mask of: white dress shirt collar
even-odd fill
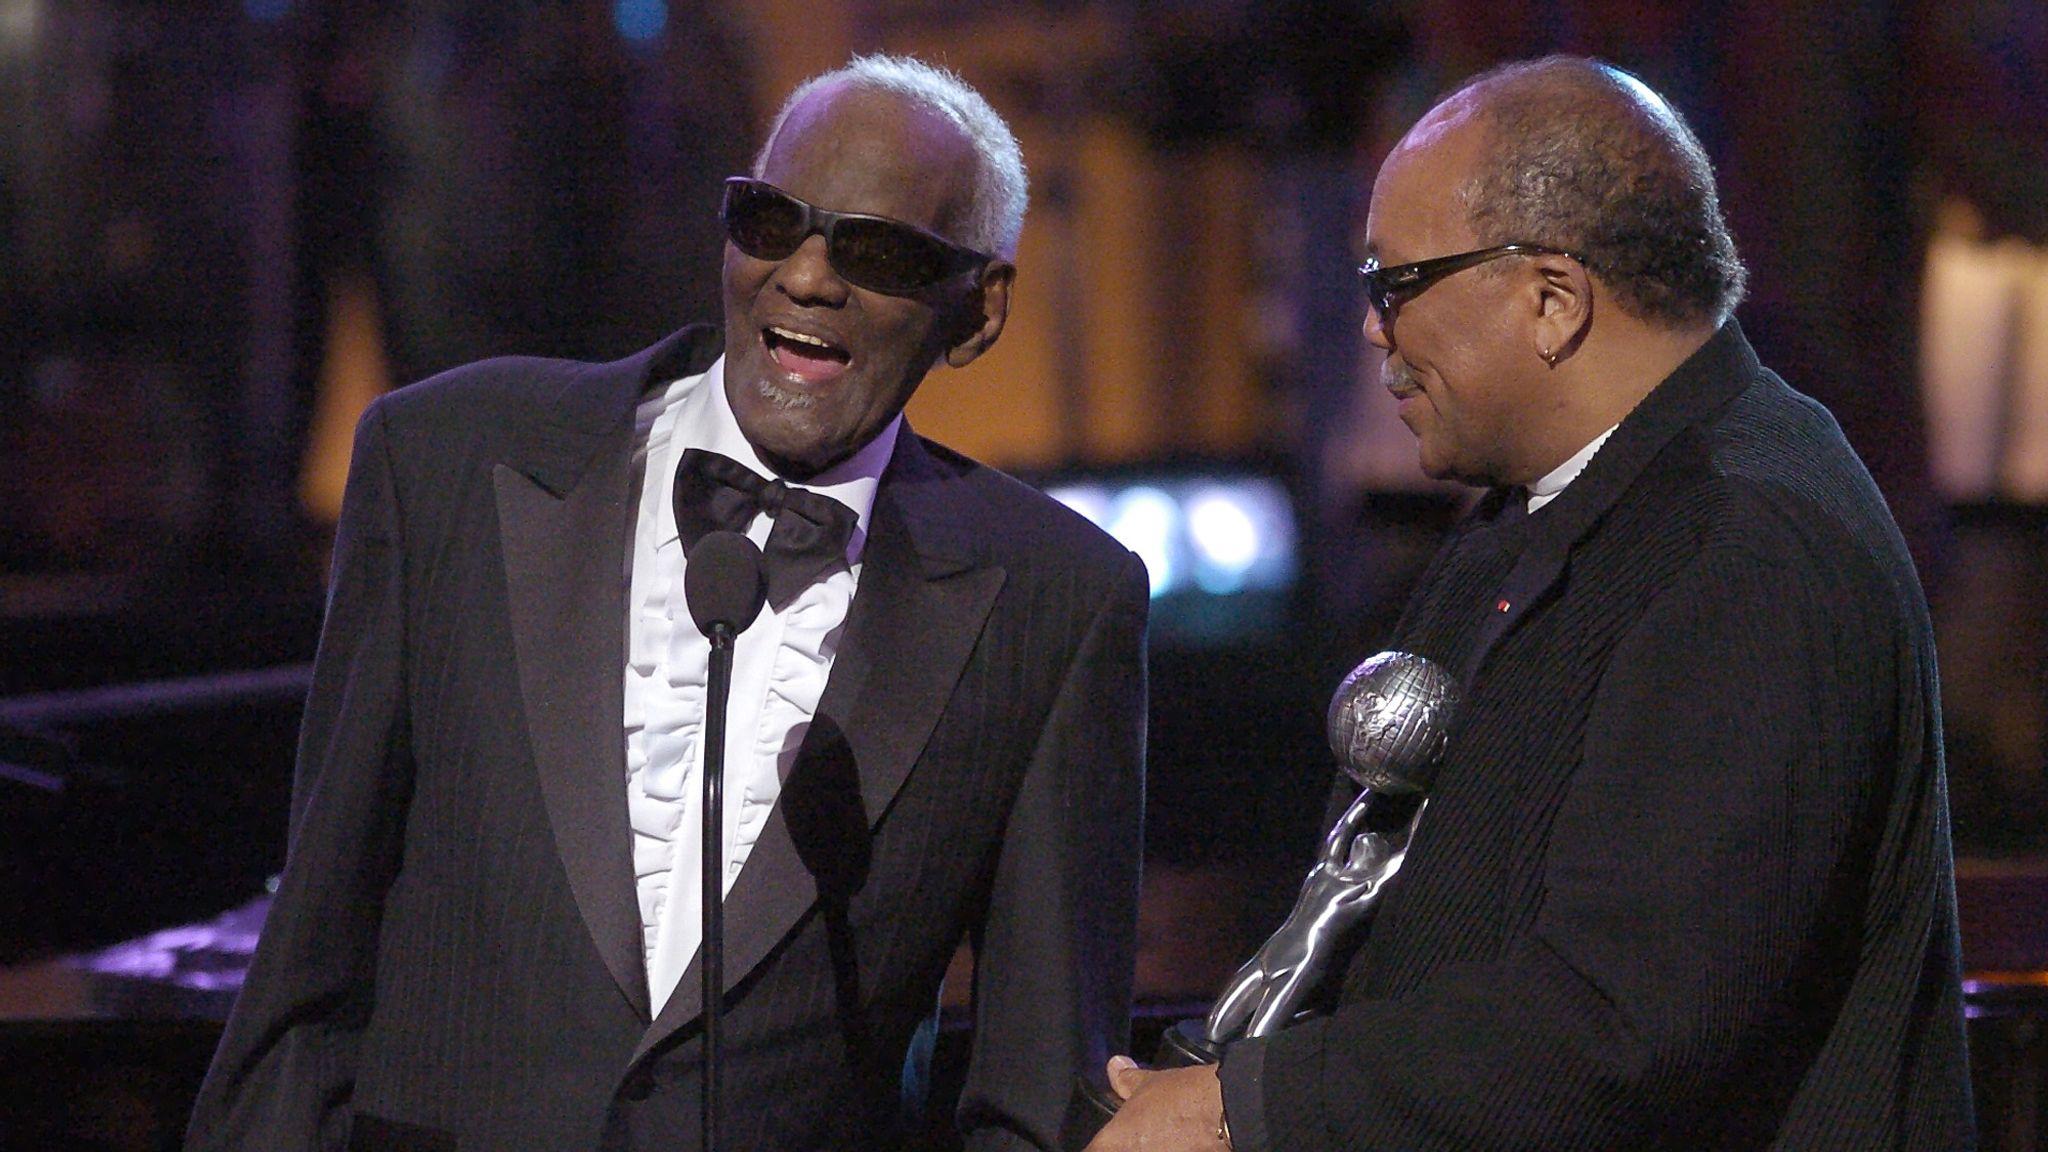
[[[1529,486],[1527,509],[1533,513],[1558,496],[1580,474],[1618,427],[1618,424],[1607,429],[1564,463]]]

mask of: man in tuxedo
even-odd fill
[[[189,1130],[192,1149],[692,1149],[700,1145],[703,1020],[700,1011],[701,780],[709,645],[686,609],[684,573],[701,534],[729,527],[765,546],[768,603],[734,648],[720,868],[725,916],[720,1149],[893,1148],[919,1130],[942,976],[963,938],[975,951],[973,1046],[957,1117],[972,1149],[1054,1147],[1077,1072],[1099,1068],[1126,1031],[1141,820],[1146,576],[1137,558],[1055,501],[912,434],[901,411],[931,366],[973,362],[1002,332],[1026,187],[1015,138],[958,77],[905,58],[867,57],[800,87],[783,109],[751,177],[727,181],[723,329],[691,328],[610,365],[507,358],[464,367],[380,399],[360,423],[296,781],[288,868]]]
[[[1432,659],[1461,680],[1464,703],[1404,865],[1344,958],[1327,1013],[1227,1046],[1219,1067],[1148,1071],[1118,1057],[1109,1071],[1124,1106],[1092,1147],[1309,1152],[1654,1149],[1967,1149],[1973,1146],[1934,648],[1920,584],[1884,502],[1829,414],[1761,365],[1731,315],[1744,281],[1704,153],[1678,113],[1636,78],[1588,59],[1552,58],[1489,72],[1432,109],[1388,157],[1373,189],[1367,227],[1366,328],[1427,473],[1489,489],[1432,562],[1400,621],[1392,646]]]

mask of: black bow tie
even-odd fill
[[[724,529],[744,533],[756,515],[765,512],[774,520],[763,554],[767,574],[769,603],[779,611],[834,565],[846,562],[848,545],[857,524],[856,512],[831,497],[763,477],[728,456],[692,447],[686,450],[678,467],[673,492],[675,518],[685,555],[707,533]]]

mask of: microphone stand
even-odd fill
[[[710,642],[702,763],[701,880],[702,937],[700,947],[703,1025],[702,1152],[716,1152],[719,1127],[721,1072],[720,1057],[723,974],[723,894],[725,870],[723,796],[727,719],[736,637],[757,618],[765,598],[766,584],[760,549],[741,533],[717,530],[701,538],[686,557],[685,596],[692,618]]]
[[[726,866],[723,841],[723,787],[726,718],[730,692],[736,634],[731,624],[720,620],[712,625],[703,765],[702,847],[701,883],[702,929],[701,957],[704,1060],[702,1091],[703,1152],[716,1151],[720,1100],[720,1023],[723,977],[723,879]]]

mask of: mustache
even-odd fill
[[[1382,385],[1390,392],[1400,395],[1420,391],[1420,383],[1412,371],[1403,364],[1389,357],[1382,362],[1380,374]]]

